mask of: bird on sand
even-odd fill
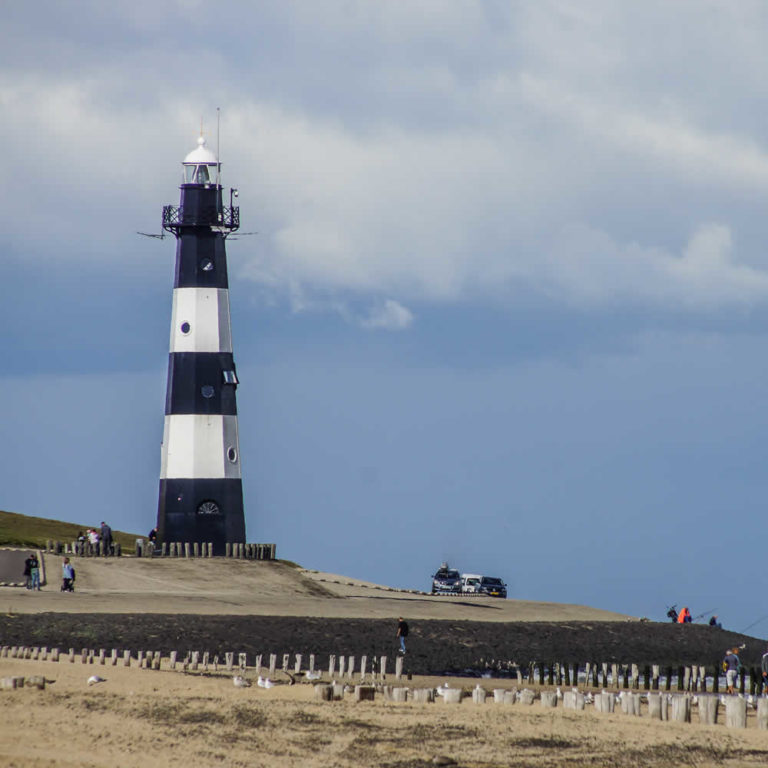
[[[235,675],[233,678],[233,683],[234,687],[240,688],[251,687],[251,682],[244,677],[240,675]]]
[[[107,680],[97,675],[93,675],[88,678],[87,682],[88,686],[104,682]]]

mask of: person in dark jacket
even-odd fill
[[[107,556],[112,554],[112,531],[109,525],[102,521],[100,531],[100,539],[103,544],[104,555]]]
[[[728,651],[723,661],[723,667],[726,673],[726,677],[727,693],[731,694],[735,694],[735,685],[738,674],[741,668],[741,663],[738,655],[739,651],[739,647],[734,647]]]
[[[400,640],[400,652],[405,655],[406,652],[405,639],[408,635],[409,631],[408,624],[401,616],[398,620],[397,632],[397,636]]]

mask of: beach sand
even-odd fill
[[[44,691],[30,688],[0,692],[2,719],[0,726],[0,765],[10,768],[155,768],[200,766],[313,768],[322,766],[399,768],[435,765],[433,758],[444,756],[467,768],[492,768],[504,766],[661,766],[694,765],[700,768],[755,766],[768,763],[768,732],[757,730],[752,714],[747,730],[659,721],[626,715],[542,708],[538,701],[532,706],[472,702],[419,704],[376,701],[355,703],[351,695],[336,703],[316,701],[312,684],[278,685],[272,689],[234,687],[230,673],[200,674],[105,666],[69,662],[62,658],[60,662],[0,659],[0,676],[44,675],[49,682]],[[424,678],[408,684],[419,687],[439,684],[440,680]],[[92,673],[107,680],[91,687],[86,682]],[[451,679],[451,686],[461,687],[462,681]],[[468,691],[476,681],[463,681]]]

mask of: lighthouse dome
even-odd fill
[[[218,176],[219,164],[216,155],[207,148],[205,138],[201,135],[198,139],[196,149],[187,154],[183,162],[184,172],[184,184],[203,184],[208,185],[216,182]]]

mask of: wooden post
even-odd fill
[[[225,663],[227,671],[232,671],[234,662],[234,652],[225,652]]]
[[[190,550],[190,542],[185,542],[184,545],[184,557],[188,559],[189,558],[191,553]]]
[[[270,654],[269,661],[269,677],[273,677],[275,674],[277,662],[277,654]]]
[[[612,686],[618,688],[619,686],[619,665],[614,662],[611,666],[611,680]]]
[[[197,670],[199,665],[200,653],[199,651],[192,651],[191,658],[190,669]]]
[[[605,689],[608,687],[608,662],[601,662],[602,681],[602,685]]]
[[[118,650],[117,648],[113,648],[111,652],[111,663],[112,667],[117,665],[118,657]]]
[[[301,670],[302,656],[302,654],[296,654],[295,657],[294,673],[299,674]]]
[[[395,664],[395,678],[399,680],[402,676],[403,658],[401,655],[397,656]]]
[[[652,665],[652,676],[651,689],[655,691],[659,690],[660,665]]]
[[[442,697],[445,704],[454,703],[459,704],[461,700],[462,691],[458,688],[450,688],[445,690]],[[393,689],[396,691],[402,689]],[[401,690],[407,690],[406,688]]]
[[[353,655],[350,655],[347,660],[347,676],[351,678],[353,676],[354,672],[355,659]]]
[[[194,543],[193,541],[193,555],[196,559],[197,558],[201,555],[200,554],[199,542],[195,541]]]
[[[208,544],[208,556],[209,558],[213,557],[213,544],[214,543],[210,542]]]
[[[768,730],[768,698],[759,698],[757,704],[757,725],[760,730]]]
[[[209,651],[205,651],[203,654],[202,661],[202,665],[203,671],[208,671],[209,661]]]
[[[175,671],[177,659],[177,652],[178,651],[174,650],[170,652],[170,669]]]
[[[366,701],[373,701],[375,698],[375,686],[356,685],[354,690],[355,702]]]
[[[483,687],[477,686],[473,691],[472,695],[473,703],[478,704],[484,704],[486,700],[487,693]]]
[[[54,647],[51,652],[51,661],[56,662],[60,661],[59,660],[60,651],[58,647]]]
[[[288,669],[290,660],[290,654],[283,654],[282,661],[282,670],[287,673]]]
[[[84,647],[81,651],[81,663],[86,664],[88,660],[88,649]]]
[[[335,654],[330,654],[329,658],[329,662],[328,673],[330,679],[334,679],[335,669],[335,664],[336,658]]]
[[[240,653],[239,654],[239,666],[241,670],[245,670],[247,666],[247,653],[242,652]]]
[[[130,650],[124,650],[123,655],[123,665],[127,667],[130,667],[131,654]]]
[[[699,690],[705,693],[707,689],[706,678],[706,666],[699,666]]]
[[[380,656],[379,673],[382,679],[386,676],[387,656]]]
[[[230,542],[226,542],[225,547],[225,557],[230,558],[232,555],[232,545]]]
[[[639,689],[639,668],[637,664],[631,664],[632,689]]]
[[[650,693],[648,699],[648,713],[650,718],[660,720],[662,719],[662,713],[661,709],[662,703],[662,697],[665,695],[661,693]]]
[[[365,679],[367,663],[367,656],[363,655],[361,658],[360,669],[360,679],[363,680]]]
[[[675,695],[672,699],[672,720],[682,722],[691,722],[691,700],[689,696],[685,695]]]
[[[319,684],[314,686],[314,697],[321,701],[333,701],[333,689],[332,685],[328,684]]]
[[[746,699],[736,696],[727,696],[725,704],[726,726],[730,728],[746,728],[747,722],[747,716]]]
[[[690,690],[691,684],[691,668],[687,666],[683,668],[683,679],[682,690],[686,691]]]
[[[339,677],[342,678],[345,676],[346,660],[345,656],[342,653],[339,657]]]
[[[557,696],[556,692],[546,691],[541,692],[541,706],[544,708],[555,708],[557,705]],[[607,664],[606,666],[606,676],[607,674]]]
[[[315,655],[310,653],[309,658],[309,670],[310,672],[314,672],[315,668]]]
[[[709,695],[698,695],[698,714],[700,723],[711,725],[716,724],[719,700],[719,696]]]

